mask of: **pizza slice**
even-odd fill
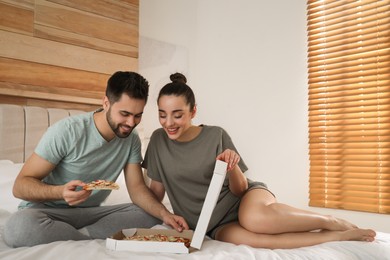
[[[119,185],[112,181],[102,180],[97,180],[88,183],[83,186],[83,189],[86,190],[117,190],[119,189]]]

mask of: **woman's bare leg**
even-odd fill
[[[277,234],[289,232],[298,232],[311,231],[321,229],[337,231],[344,231],[357,228],[356,226],[344,220],[333,217],[334,216],[323,215],[316,213],[295,208],[282,203],[278,203],[272,194],[266,190],[262,189],[252,189],[245,194],[241,200],[239,212],[239,222],[241,226],[250,231],[263,234]]]
[[[299,247],[310,246],[322,243],[334,241],[346,241],[350,240],[371,242],[374,241],[375,233],[373,230],[354,229],[343,231],[304,232],[277,234],[259,234],[251,232],[245,229],[236,222],[232,222],[219,228],[216,234],[216,239],[222,241],[236,244],[238,245],[243,244],[258,248],[281,249],[297,248]]]

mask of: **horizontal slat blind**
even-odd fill
[[[310,205],[314,206],[382,213],[390,213],[390,0],[362,0],[358,1],[332,0],[313,1],[307,2],[309,108],[309,144],[310,166]]]

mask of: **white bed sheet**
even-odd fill
[[[377,237],[375,241],[371,243],[351,241],[343,242],[331,242],[309,247],[285,250],[279,250],[257,249],[242,245],[238,246],[231,244],[208,239],[206,238],[200,251],[196,251],[189,254],[143,253],[130,252],[126,251],[113,251],[106,249],[105,240],[71,241],[56,242],[32,247],[10,248],[4,243],[2,235],[4,225],[7,219],[17,208],[18,200],[13,197],[11,191],[14,178],[22,166],[21,164],[12,164],[12,162],[0,162],[0,259],[14,260],[33,259],[45,260],[62,259],[81,259],[86,260],[109,259],[197,259],[219,259],[223,260],[232,259],[268,259],[272,260],[287,259],[319,259],[372,260],[383,260],[390,259],[390,233],[377,232]],[[113,195],[107,200],[106,204],[120,203],[127,198],[126,194],[113,193]],[[126,189],[121,189],[121,192],[126,192]],[[119,183],[124,181],[119,179]]]

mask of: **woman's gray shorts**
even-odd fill
[[[231,222],[238,221],[238,213],[240,204],[240,200],[228,213],[225,218],[220,221],[218,225],[208,232],[207,231],[207,235],[213,239],[215,239],[215,235],[218,229],[222,226],[226,224]],[[269,191],[275,198],[275,195],[270,191],[269,190],[266,184],[261,182],[255,181],[248,179],[248,188],[246,192],[246,193],[254,189],[263,189]]]

